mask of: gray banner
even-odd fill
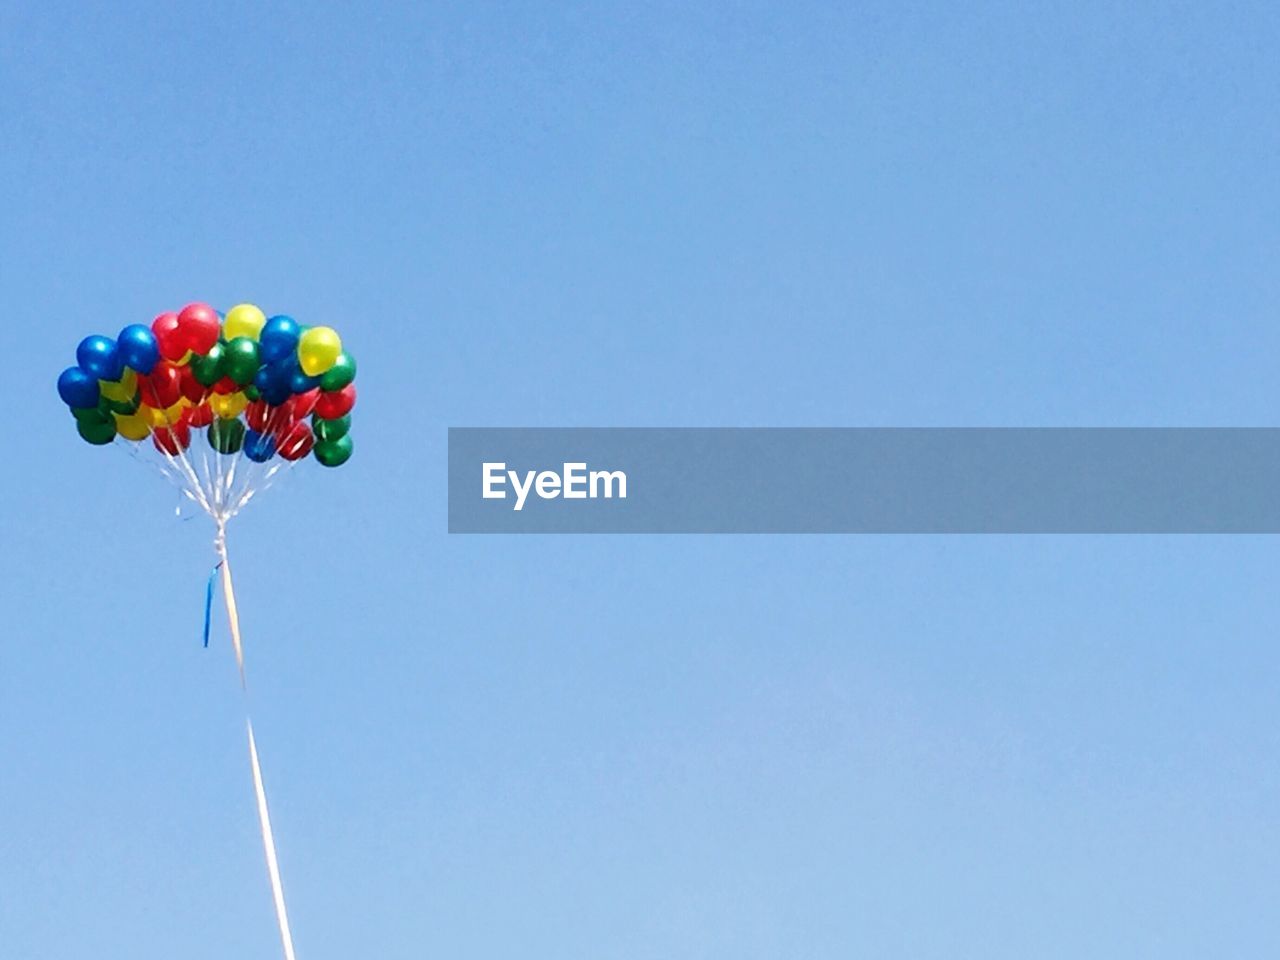
[[[1280,428],[1000,428],[942,429],[920,428],[450,428],[449,433],[449,532],[460,533],[1280,533]]]

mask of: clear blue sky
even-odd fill
[[[252,803],[232,656],[222,635],[203,652],[198,628],[213,534],[205,520],[175,521],[173,492],[123,454],[80,444],[52,387],[78,340],[198,298],[224,306],[243,300],[340,329],[361,362],[356,458],[340,471],[300,470],[231,531],[257,719],[300,959],[787,960],[1263,956],[1280,952],[1280,768],[1277,543],[1264,537],[747,537],[451,538],[445,534],[445,438],[448,425],[1275,425],[1280,308],[1280,13],[1273,4],[375,4],[25,4],[0,6],[0,250],[6,455],[0,469],[0,950],[7,960],[268,959],[279,955]]]

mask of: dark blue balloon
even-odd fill
[[[268,434],[262,434],[252,430],[248,430],[243,444],[243,454],[253,462],[263,463],[271,459],[276,451],[276,444],[273,438]]]
[[[296,353],[301,331],[299,325],[290,316],[278,315],[267,320],[259,335],[260,354],[264,363],[273,363],[286,358]]]
[[[297,394],[305,393],[319,386],[321,379],[318,375],[313,377],[308,376],[298,367],[291,373],[289,384],[292,393]]]
[[[119,380],[123,374],[124,364],[120,357],[116,342],[109,337],[94,335],[83,339],[77,349],[77,362],[84,371],[100,380],[113,381]]]
[[[160,357],[159,345],[155,336],[151,329],[141,324],[131,324],[122,330],[117,339],[117,348],[120,358],[124,365],[143,375],[149,375],[159,361]]]
[[[85,409],[97,407],[100,399],[98,378],[78,367],[70,367],[60,375],[57,385],[58,393],[65,404],[74,409]]]
[[[287,383],[282,384],[273,382],[266,387],[259,387],[261,399],[271,406],[281,406],[291,398],[292,392]]]

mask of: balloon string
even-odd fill
[[[246,723],[250,758],[264,851],[285,960],[295,960],[294,946],[288,920],[277,854],[271,825],[267,800],[247,698],[248,694],[239,621],[226,545],[225,521],[219,523],[215,547],[219,557],[227,616],[240,676],[242,691],[245,697]]]

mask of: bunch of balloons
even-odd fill
[[[77,347],[77,365],[66,369],[58,379],[58,394],[71,410],[81,438],[94,445],[110,444],[118,437],[136,443],[149,439],[167,457],[179,457],[192,443],[193,431],[205,428],[207,443],[220,455],[240,454],[259,464],[278,456],[292,462],[311,456],[329,468],[345,464],[352,455],[351,412],[356,402],[355,359],[344,350],[338,334],[328,326],[305,327],[284,314],[268,318],[255,304],[240,304],[221,314],[205,303],[191,303],[178,312],[162,313],[149,327],[137,323],[125,327],[116,338],[88,336]]]

